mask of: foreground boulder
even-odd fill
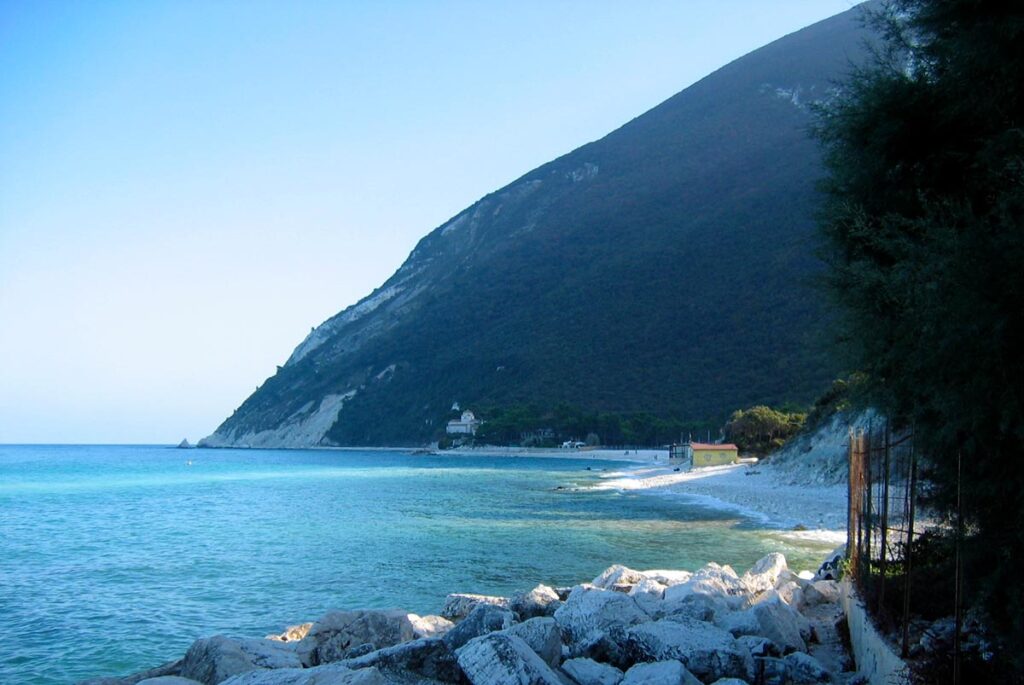
[[[707,682],[724,677],[747,678],[753,671],[753,662],[748,651],[727,632],[708,623],[689,619],[655,621],[635,626],[625,632],[625,649],[629,658],[638,662],[679,661],[698,678]]]
[[[493,633],[473,640],[456,651],[458,664],[473,685],[494,685],[506,683],[514,683],[518,685],[563,685],[556,673],[521,639],[512,635]]]
[[[736,609],[741,607],[748,593],[748,588],[731,567],[727,565],[721,566],[712,562],[703,567],[695,573],[685,582],[668,587],[664,594],[665,601],[671,603],[677,602],[692,594],[700,594],[722,599],[732,608]]]
[[[475,638],[488,633],[505,629],[513,625],[516,616],[508,609],[494,605],[482,603],[477,605],[466,617],[445,634],[443,639],[450,649],[455,650]]]
[[[502,633],[519,637],[552,668],[558,668],[562,658],[562,647],[561,634],[555,619],[548,617],[536,617],[503,630]]]
[[[638,664],[627,671],[621,685],[701,685],[700,681],[679,661],[663,661]]]
[[[621,565],[612,565],[590,583],[595,587],[603,589],[614,589],[618,586],[631,586],[643,580],[646,576],[642,573]]]
[[[256,670],[292,668],[299,668],[303,666],[295,651],[282,643],[270,640],[256,639],[239,639],[218,635],[212,637],[199,639],[191,645],[182,662],[180,673],[181,677],[194,680],[207,685],[217,685],[230,677]]]
[[[377,669],[371,668],[355,671],[336,664],[330,664],[306,669],[282,669],[270,671],[254,671],[231,678],[221,685],[391,685],[389,680]]]
[[[536,617],[553,615],[557,608],[561,605],[561,601],[555,589],[545,585],[541,584],[530,591],[514,596],[510,601],[509,608],[523,620]]]
[[[570,594],[565,603],[555,613],[554,617],[562,633],[563,639],[569,646],[570,655],[574,657],[584,656],[616,664],[622,660],[621,650],[622,638],[629,627],[649,621],[651,617],[640,608],[632,598],[622,593],[578,585]]]
[[[353,669],[376,668],[391,681],[400,682],[421,682],[425,680],[449,683],[463,683],[462,673],[456,661],[455,654],[442,638],[422,638],[386,648],[355,658],[339,662],[342,666]]]
[[[178,676],[169,675],[165,675],[146,679],[139,681],[137,685],[198,685],[198,681]]]
[[[438,637],[444,635],[456,625],[451,621],[443,617],[435,615],[421,616],[414,614],[409,614],[408,616],[413,628],[415,638],[432,637]]]
[[[750,592],[754,594],[762,593],[775,588],[780,576],[789,569],[784,555],[776,552],[767,555],[755,563],[743,576],[741,580]]]
[[[623,678],[623,671],[607,664],[603,664],[587,658],[568,659],[562,666],[562,670],[578,685],[618,685]]]
[[[353,656],[353,649],[364,653],[415,639],[415,630],[408,613],[400,610],[356,610],[330,612],[322,617],[314,624],[298,647],[300,655],[308,655],[305,660],[312,666],[329,663]]]
[[[508,598],[473,594],[454,593],[448,595],[440,615],[445,618],[452,621],[458,621],[468,616],[478,604],[488,604],[506,608],[510,607]]]

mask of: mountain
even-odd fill
[[[755,404],[807,403],[828,386],[836,370],[823,348],[827,306],[812,282],[820,266],[815,258],[816,179],[821,175],[820,154],[809,134],[809,103],[822,97],[863,53],[866,34],[856,8],[778,40],[727,65],[610,134],[542,166],[480,200],[423,238],[396,273],[367,297],[316,327],[274,374],[202,443],[208,446],[289,446],[423,443],[439,436],[455,401],[483,415],[522,403],[550,409],[560,404],[622,416],[645,413],[695,424],[722,419],[732,410]]]

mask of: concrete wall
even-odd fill
[[[847,618],[853,654],[857,668],[857,672],[867,677],[870,685],[901,685],[909,682],[908,668],[893,649],[874,628],[864,606],[852,585],[847,579],[840,583],[841,601]]]

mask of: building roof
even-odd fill
[[[727,443],[719,444],[701,443],[694,442],[689,444],[693,450],[738,450],[738,448],[735,444]]]

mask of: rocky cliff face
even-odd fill
[[[834,374],[819,339],[825,309],[813,287],[815,180],[820,174],[817,148],[808,135],[808,103],[826,95],[830,84],[861,54],[864,35],[856,9],[797,32],[732,63],[612,133],[539,168],[472,205],[422,239],[399,270],[372,294],[316,327],[281,368],[202,443],[209,446],[305,446],[340,444],[409,444],[431,439],[441,429],[454,400],[475,408],[529,402],[549,407],[563,401],[592,411],[670,414],[695,420],[717,418],[742,405],[811,400]]]

